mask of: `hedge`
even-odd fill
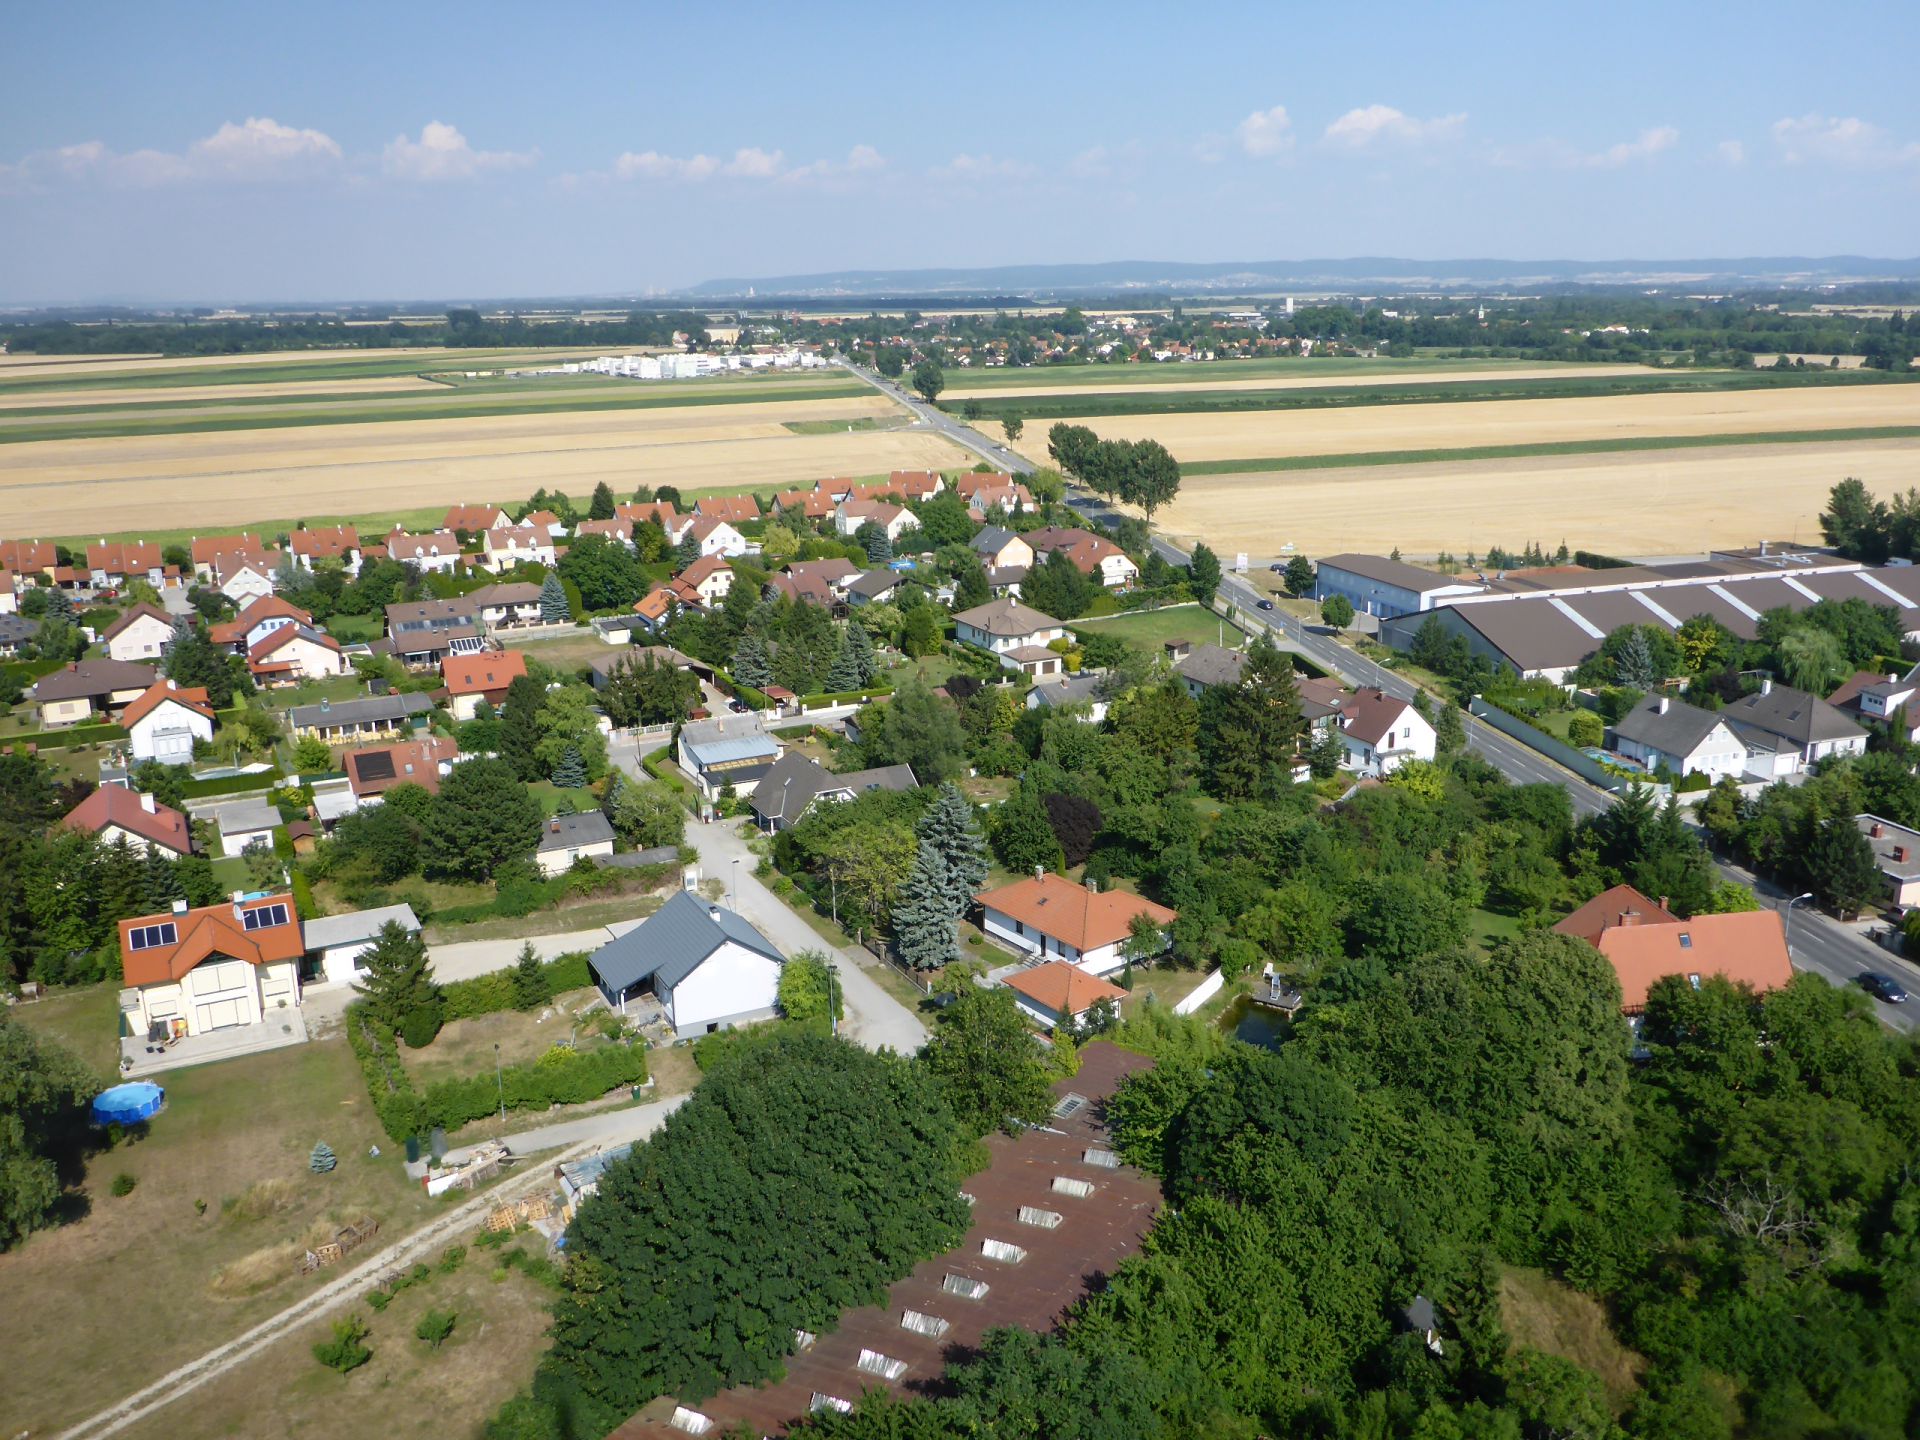
[[[484,1074],[433,1084],[422,1094],[416,1090],[400,1059],[396,1042],[371,1022],[361,1002],[348,1009],[348,1037],[367,1083],[374,1110],[389,1138],[399,1142],[437,1127],[452,1130],[500,1110],[503,1096],[507,1110],[544,1109],[557,1104],[578,1104],[598,1099],[617,1087],[642,1083],[648,1074],[645,1046],[619,1043],[580,1053],[558,1044],[534,1061],[507,1068],[496,1077]]]
[[[85,724],[52,731],[29,732],[1,738],[8,747],[25,744],[46,749],[67,749],[89,744],[124,740],[129,736],[124,727],[110,724]]]
[[[801,707],[846,704],[892,695],[894,688],[890,685],[881,685],[851,692],[821,692],[800,697]]]
[[[261,772],[205,779],[189,779],[182,784],[182,793],[185,798],[198,798],[272,788],[285,778],[276,767]]]
[[[666,747],[643,756],[641,760],[642,768],[655,779],[664,783],[683,796],[689,794],[689,787],[681,777],[667,768],[667,762],[662,758],[669,755],[671,747]]]
[[[445,1000],[444,1016],[448,1021],[514,1009],[512,970],[499,970],[468,979],[446,983],[441,987]],[[551,994],[585,988],[592,983],[587,951],[568,953],[543,963],[541,968]]]

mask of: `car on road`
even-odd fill
[[[1902,985],[1890,975],[1875,971],[1865,971],[1858,978],[1858,983],[1874,997],[1888,1004],[1904,1004],[1908,999],[1908,994]]]
[[[751,707],[742,700],[735,698],[727,702],[727,710],[737,714],[748,713]]]
[[[1287,568],[1286,562],[1276,562],[1269,565],[1269,569],[1271,573],[1280,574],[1284,574]]]
[[[1267,611],[1272,611],[1276,608],[1272,599],[1262,598],[1256,602],[1257,608]]]

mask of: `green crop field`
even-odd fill
[[[125,367],[79,375],[66,366],[34,366],[15,371],[0,371],[0,395],[88,389],[111,390],[219,385],[279,384],[384,378],[434,372],[498,367],[505,365],[542,365],[589,358],[595,353],[571,348],[551,351],[471,351],[436,349],[404,352],[376,351],[341,359],[291,358],[283,363],[210,359],[203,365],[177,365],[170,362],[128,362]]]
[[[1188,384],[1201,385],[1252,379],[1308,379],[1368,375],[1440,376],[1449,370],[1483,372],[1507,369],[1542,370],[1554,362],[1433,357],[1414,359],[1317,358],[1279,357],[1264,359],[1148,364],[1069,364],[948,371],[948,385],[958,390],[993,389],[1009,390],[1080,386],[1090,389],[1111,389],[1134,385]]]
[[[1065,417],[1092,418],[1109,416],[1299,410],[1471,401],[1592,398],[1669,393],[1689,393],[1908,383],[1920,378],[1881,371],[1852,370],[1760,371],[1689,371],[1662,373],[1636,371],[1615,376],[1522,377],[1445,382],[1314,387],[1310,389],[1194,390],[1181,392],[1040,394],[945,401],[940,408],[950,411],[973,405],[987,421],[1015,414],[1031,425]]]

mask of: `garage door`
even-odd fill
[[[239,1000],[231,1000],[196,1006],[196,1033],[243,1024],[246,1018],[246,1012],[243,1002]]]

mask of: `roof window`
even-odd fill
[[[843,1398],[820,1392],[813,1392],[809,1407],[810,1412],[818,1412],[832,1410],[843,1414],[852,1411],[852,1402]]]
[[[712,1427],[712,1421],[708,1416],[701,1412],[681,1406],[676,1407],[669,1421],[670,1425],[688,1434],[701,1435],[708,1433]]]
[[[1061,1225],[1063,1218],[1061,1213],[1032,1206],[1020,1206],[1018,1213],[1020,1223],[1044,1229],[1055,1229]]]
[[[1027,1252],[1023,1247],[999,1240],[989,1238],[982,1241],[982,1252],[986,1257],[1005,1264],[1019,1264],[1026,1258]]]
[[[1069,1119],[1087,1104],[1086,1097],[1075,1093],[1067,1093],[1055,1104],[1052,1110],[1053,1117],[1059,1119]]]
[[[1077,1198],[1084,1198],[1092,1194],[1095,1187],[1092,1182],[1064,1176],[1057,1176],[1052,1179],[1051,1188],[1054,1193],[1068,1195]]]
[[[1088,1149],[1083,1154],[1083,1162],[1099,1168],[1110,1169],[1118,1169],[1119,1159],[1114,1152],[1101,1149]]]
[[[856,1363],[856,1368],[864,1372],[881,1376],[889,1380],[897,1380],[908,1369],[907,1362],[889,1357],[879,1352],[863,1348]]]
[[[988,1282],[956,1274],[950,1273],[945,1276],[942,1287],[945,1292],[970,1300],[982,1300],[990,1289]]]
[[[937,1339],[944,1335],[951,1325],[948,1321],[940,1317],[909,1309],[904,1312],[901,1319],[901,1327],[925,1337]]]

